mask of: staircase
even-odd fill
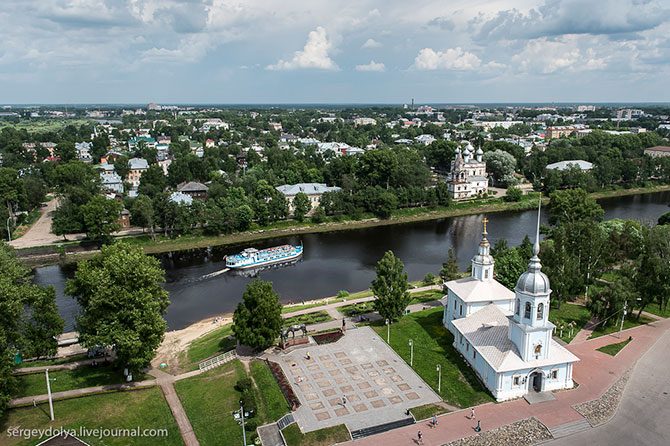
[[[549,429],[552,436],[556,439],[564,437],[586,430],[590,429],[592,427],[586,419],[582,418],[581,420],[560,425]]]
[[[222,365],[233,360],[238,357],[235,350],[230,351],[222,354],[199,363],[199,370],[203,372]]]
[[[357,430],[351,432],[352,438],[354,440],[388,431],[402,427],[414,424],[415,420],[411,418],[404,419]]]
[[[280,430],[282,430],[288,426],[293,423],[295,423],[295,419],[294,418],[293,413],[288,413],[277,421],[277,425]]]

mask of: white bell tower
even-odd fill
[[[541,201],[538,207],[538,217],[535,242],[533,249],[533,254],[528,265],[528,270],[521,275],[515,287],[515,307],[508,335],[511,341],[516,345],[520,355],[525,362],[549,357],[554,324],[548,321],[548,316],[551,292],[549,279],[541,270],[541,263],[538,256],[540,248],[539,239],[540,211]]]
[[[483,225],[482,239],[479,245],[478,252],[472,259],[472,277],[481,281],[490,281],[493,279],[494,265],[494,260],[490,253],[490,244],[487,238],[487,224],[489,220],[485,216],[482,221]]]

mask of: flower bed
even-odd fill
[[[267,360],[266,361],[283,394],[286,399],[294,412],[300,405],[300,402],[293,390],[280,365],[274,362]]]
[[[312,337],[316,343],[320,345],[332,343],[337,341],[344,336],[341,330],[324,333],[312,335]]]

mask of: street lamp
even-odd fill
[[[439,363],[436,367],[436,371],[438,372],[438,395],[441,394],[441,366]]]
[[[412,368],[413,364],[413,340],[411,339],[409,339],[410,355],[410,365]]]
[[[50,417],[51,421],[54,421],[54,414],[53,403],[50,384],[49,374],[48,369],[45,369],[45,373],[47,388],[49,405],[50,409]]]
[[[387,344],[391,345],[390,344],[390,320],[387,318],[385,321],[385,323],[387,327]]]
[[[7,227],[8,241],[11,241],[10,221],[12,217],[8,217],[6,224]]]
[[[627,311],[628,301],[626,300],[624,304],[624,306],[622,314],[622,320],[621,318],[619,333],[623,330],[623,327],[626,315],[627,315]],[[636,298],[637,301],[641,301],[641,298]]]
[[[241,422],[243,438],[243,446],[247,446],[246,437],[245,426],[244,415],[243,400],[240,400],[240,408]]]

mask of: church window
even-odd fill
[[[543,313],[544,305],[545,304],[541,303],[538,305],[537,314],[537,320],[542,320],[543,318]]]
[[[484,277],[486,280],[489,276],[489,272],[490,271],[486,270],[484,272]]]
[[[476,351],[473,347],[473,359],[476,359]]]
[[[542,346],[543,345],[539,344],[535,346],[534,351],[535,355],[540,355],[542,350]]]
[[[457,302],[458,301],[454,300],[454,312],[457,308]]]
[[[466,343],[466,351],[470,352],[469,351],[469,343]]]
[[[559,370],[555,369],[553,370],[552,370],[550,375],[551,379],[558,379],[558,371]]]
[[[513,385],[515,386],[519,386],[521,382],[521,376],[517,375],[513,377]]]
[[[531,318],[531,304],[528,302],[527,301],[525,305],[524,318],[529,319]]]
[[[464,306],[460,305],[460,311],[459,309],[460,315],[461,316],[463,316],[463,307]]]
[[[516,299],[515,308],[515,314],[518,315],[519,315],[520,311],[520,300],[518,299]]]

